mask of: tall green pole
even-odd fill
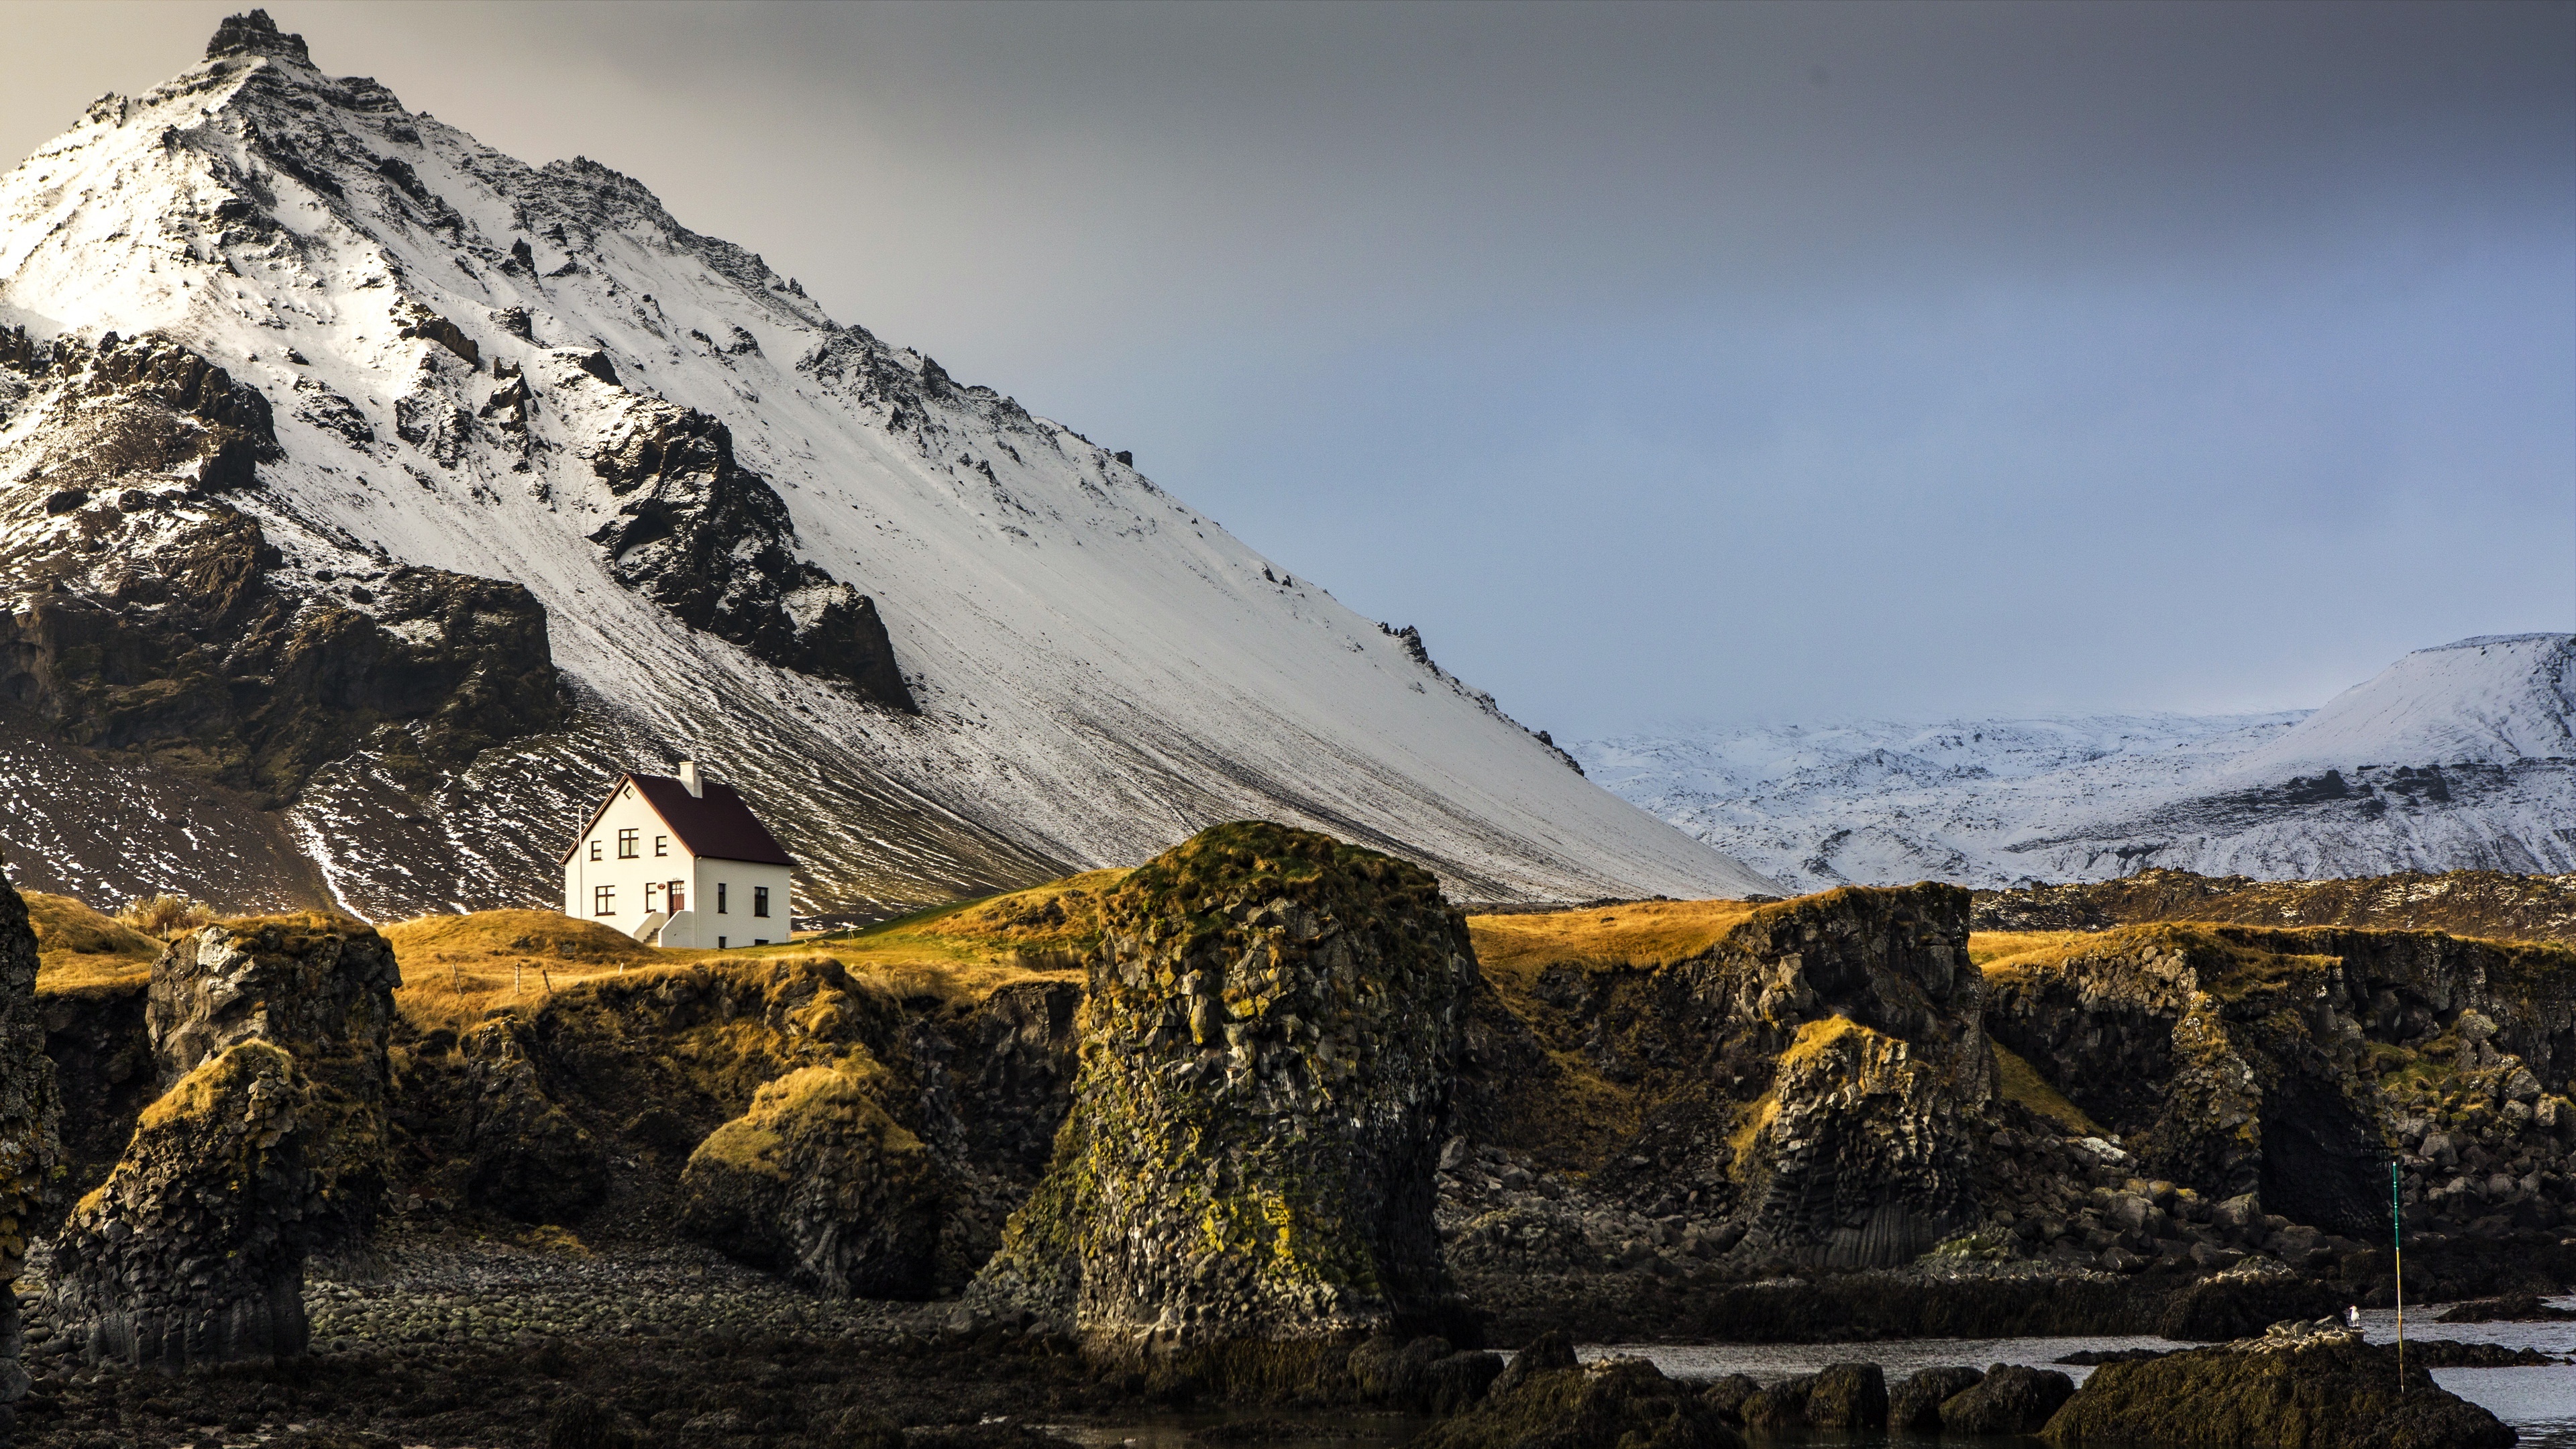
[[[2392,1195],[2392,1239],[2396,1286],[2398,1363],[2401,1399],[2405,1389],[2402,1254],[2402,1184],[2400,1163],[2394,1159],[2390,1162]]]

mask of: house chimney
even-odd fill
[[[703,785],[696,762],[689,760],[679,762],[677,774],[679,781],[692,797],[703,798],[704,792]]]

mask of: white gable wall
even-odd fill
[[[618,793],[564,863],[563,913],[632,934],[654,912],[668,912],[670,884],[680,883],[684,910],[659,933],[655,944],[678,947],[734,947],[790,940],[792,871],[787,866],[695,857],[630,782],[621,782]],[[621,837],[629,833],[633,855],[621,854]],[[765,889],[768,915],[757,914]]]

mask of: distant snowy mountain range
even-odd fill
[[[2576,636],[2541,634],[2474,638],[2413,653],[2313,712],[2211,717],[2156,715],[1811,726],[1685,728],[1569,744],[1593,779],[1795,890],[1934,879],[1979,886],[2110,878],[2153,866],[2275,879],[2468,869],[2556,873],[2576,871]]]
[[[613,772],[694,757],[753,800],[804,864],[799,908],[847,918],[1146,857],[1214,821],[1255,815],[1306,824],[1424,861],[1465,899],[1737,894],[1769,883],[1585,780],[1566,755],[1432,663],[1418,636],[1364,619],[1166,493],[1117,453],[825,312],[757,255],[684,227],[638,181],[581,158],[533,168],[403,104],[375,81],[317,70],[302,43],[256,12],[224,21],[203,62],[141,97],[102,96],[73,128],[0,179],[0,827],[19,883],[97,897],[180,889],[237,908],[327,897],[370,916],[552,900],[555,853]]]

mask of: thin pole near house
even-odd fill
[[[2396,1287],[2398,1368],[2401,1399],[2405,1390],[2402,1255],[2402,1185],[2400,1164],[2393,1158],[2390,1163],[2392,1192],[2392,1240]]]

